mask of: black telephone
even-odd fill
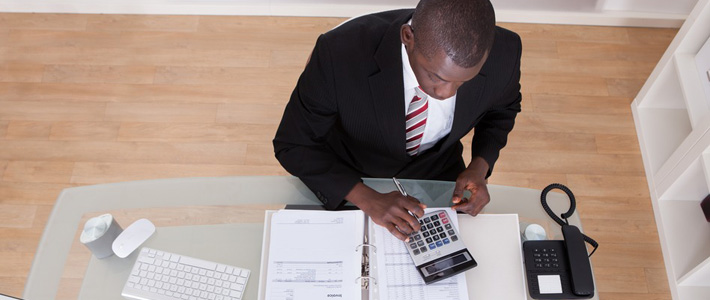
[[[562,226],[563,240],[525,241],[523,245],[523,250],[527,276],[528,290],[533,299],[588,299],[594,297],[594,281],[589,258],[597,249],[598,243],[582,233],[576,226],[570,225],[567,220],[574,212],[576,204],[573,193],[565,186],[560,184],[551,184],[542,190],[541,201],[544,209],[556,222]],[[570,209],[558,218],[546,203],[546,194],[553,189],[559,189],[565,192],[570,199]],[[587,255],[585,241],[591,244],[594,248],[591,254]]]

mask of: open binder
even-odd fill
[[[404,244],[395,238],[385,229],[375,224],[360,210],[344,211],[281,210],[266,212],[258,300],[290,299],[294,300],[343,299],[393,300],[402,299],[526,299],[517,215],[479,215],[476,219],[466,215],[461,218],[467,229],[459,231],[469,249],[479,262],[479,267],[436,283],[425,285],[409,256]],[[469,227],[478,225],[485,225],[477,230]],[[454,225],[459,227],[454,217]],[[455,211],[449,214],[455,216]]]

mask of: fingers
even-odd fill
[[[474,193],[470,199],[463,199],[466,200],[452,206],[452,208],[456,210],[465,212],[473,216],[475,216],[480,213],[483,209],[490,201],[490,197],[488,193],[486,187],[474,190]]]
[[[463,180],[461,180],[457,179],[455,185],[454,191],[452,197],[452,201],[455,205],[456,204],[460,203],[464,198],[463,197],[465,188],[465,184]]]
[[[391,223],[385,226],[385,228],[387,228],[389,232],[393,235],[398,239],[404,241],[408,241],[408,236],[398,230],[394,224]]]

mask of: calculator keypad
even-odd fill
[[[446,213],[442,211],[436,214],[428,216],[419,220],[422,229],[409,235],[410,239],[409,246],[414,255],[419,255],[459,240],[454,230]]]

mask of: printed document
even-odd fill
[[[360,211],[346,211],[334,212],[291,210],[280,210],[271,217],[271,242],[270,246],[265,299],[270,300],[306,300],[361,299],[361,290],[357,277],[360,273],[362,254],[358,249],[363,240],[365,215]]]

